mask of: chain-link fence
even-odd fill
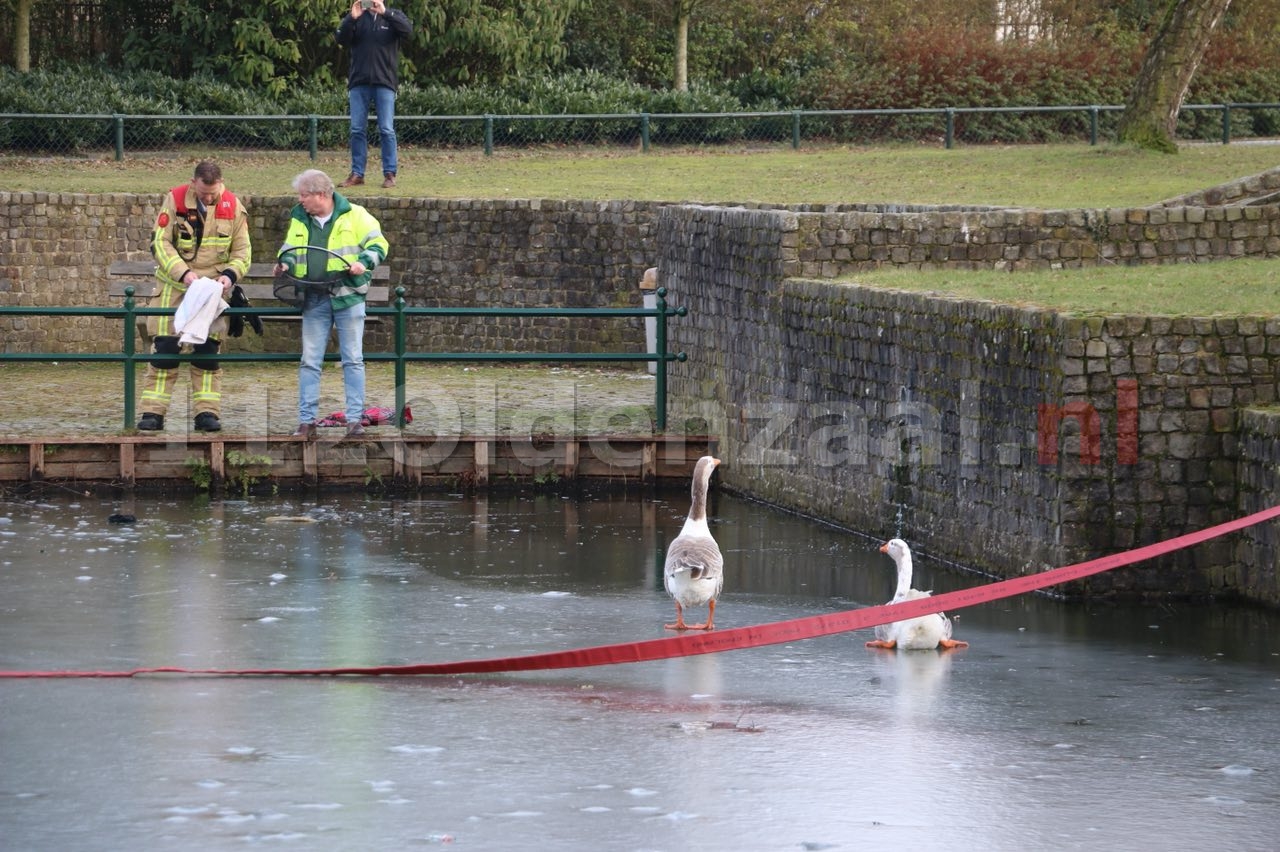
[[[928,142],[942,145],[1081,141],[1094,144],[1112,137],[1123,107],[1091,105],[710,113],[668,113],[456,116],[402,115],[395,117],[399,143],[427,149],[481,149],[488,155],[496,149],[549,145],[637,147],[646,151],[652,146],[778,145],[799,148],[807,144],[882,144],[894,142]],[[254,150],[319,152],[346,148],[348,141],[348,116],[270,115],[0,114],[0,152],[15,155],[133,156],[194,145]],[[1178,138],[1220,142],[1280,135],[1280,103],[1184,105],[1179,116]]]

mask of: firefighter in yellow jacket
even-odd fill
[[[207,161],[197,164],[191,183],[175,187],[167,193],[156,220],[151,249],[157,263],[158,298],[153,307],[178,308],[186,294],[188,286],[202,277],[216,280],[222,287],[225,300],[236,282],[246,274],[252,257],[246,206],[233,194],[224,188],[220,166]],[[138,429],[148,431],[162,430],[181,361],[171,357],[180,354],[181,346],[172,315],[147,316],[147,330],[152,339],[152,358],[143,380]],[[221,371],[217,356],[227,325],[226,316],[218,316],[210,325],[206,341],[192,345],[190,372],[195,430],[205,432],[220,432]]]

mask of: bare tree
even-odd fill
[[[1176,154],[1177,147],[1174,141],[1177,120],[1186,92],[1216,28],[1229,7],[1231,0],[1178,0],[1172,3],[1146,53],[1138,75],[1117,128],[1118,139],[1147,149]]]

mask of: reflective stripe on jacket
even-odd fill
[[[336,311],[363,301],[368,290],[373,271],[387,256],[389,245],[376,218],[363,207],[352,203],[339,193],[334,193],[334,214],[327,228],[320,228],[299,203],[292,209],[287,233],[278,257],[289,267],[295,277],[306,280],[321,281],[331,280],[331,305]],[[325,270],[307,270],[307,251],[294,251],[308,245],[321,245],[342,257],[328,256]],[[364,263],[366,272],[358,276],[343,274],[349,265],[357,261]],[[328,237],[324,243],[312,243],[311,239],[321,239],[327,229]]]
[[[162,286],[185,290],[181,280],[188,270],[194,271],[197,276],[214,278],[225,273],[234,283],[247,273],[252,255],[246,207],[234,194],[225,190],[213,208],[200,213],[194,191],[190,184],[178,186],[167,192],[153,230],[151,250],[157,262],[157,280]]]

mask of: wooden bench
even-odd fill
[[[109,296],[121,298],[125,297],[125,287],[134,287],[134,298],[142,301],[157,295],[158,285],[154,277],[156,268],[155,260],[138,261],[116,261],[109,265]],[[284,304],[275,299],[273,288],[273,263],[251,263],[247,274],[239,281],[247,297],[254,307],[279,307]],[[382,265],[374,269],[371,283],[365,299],[369,305],[381,307],[389,304],[390,288],[387,283],[390,278],[390,266]],[[260,317],[265,321],[299,321],[300,314]],[[367,317],[367,322],[376,323],[381,317]]]

